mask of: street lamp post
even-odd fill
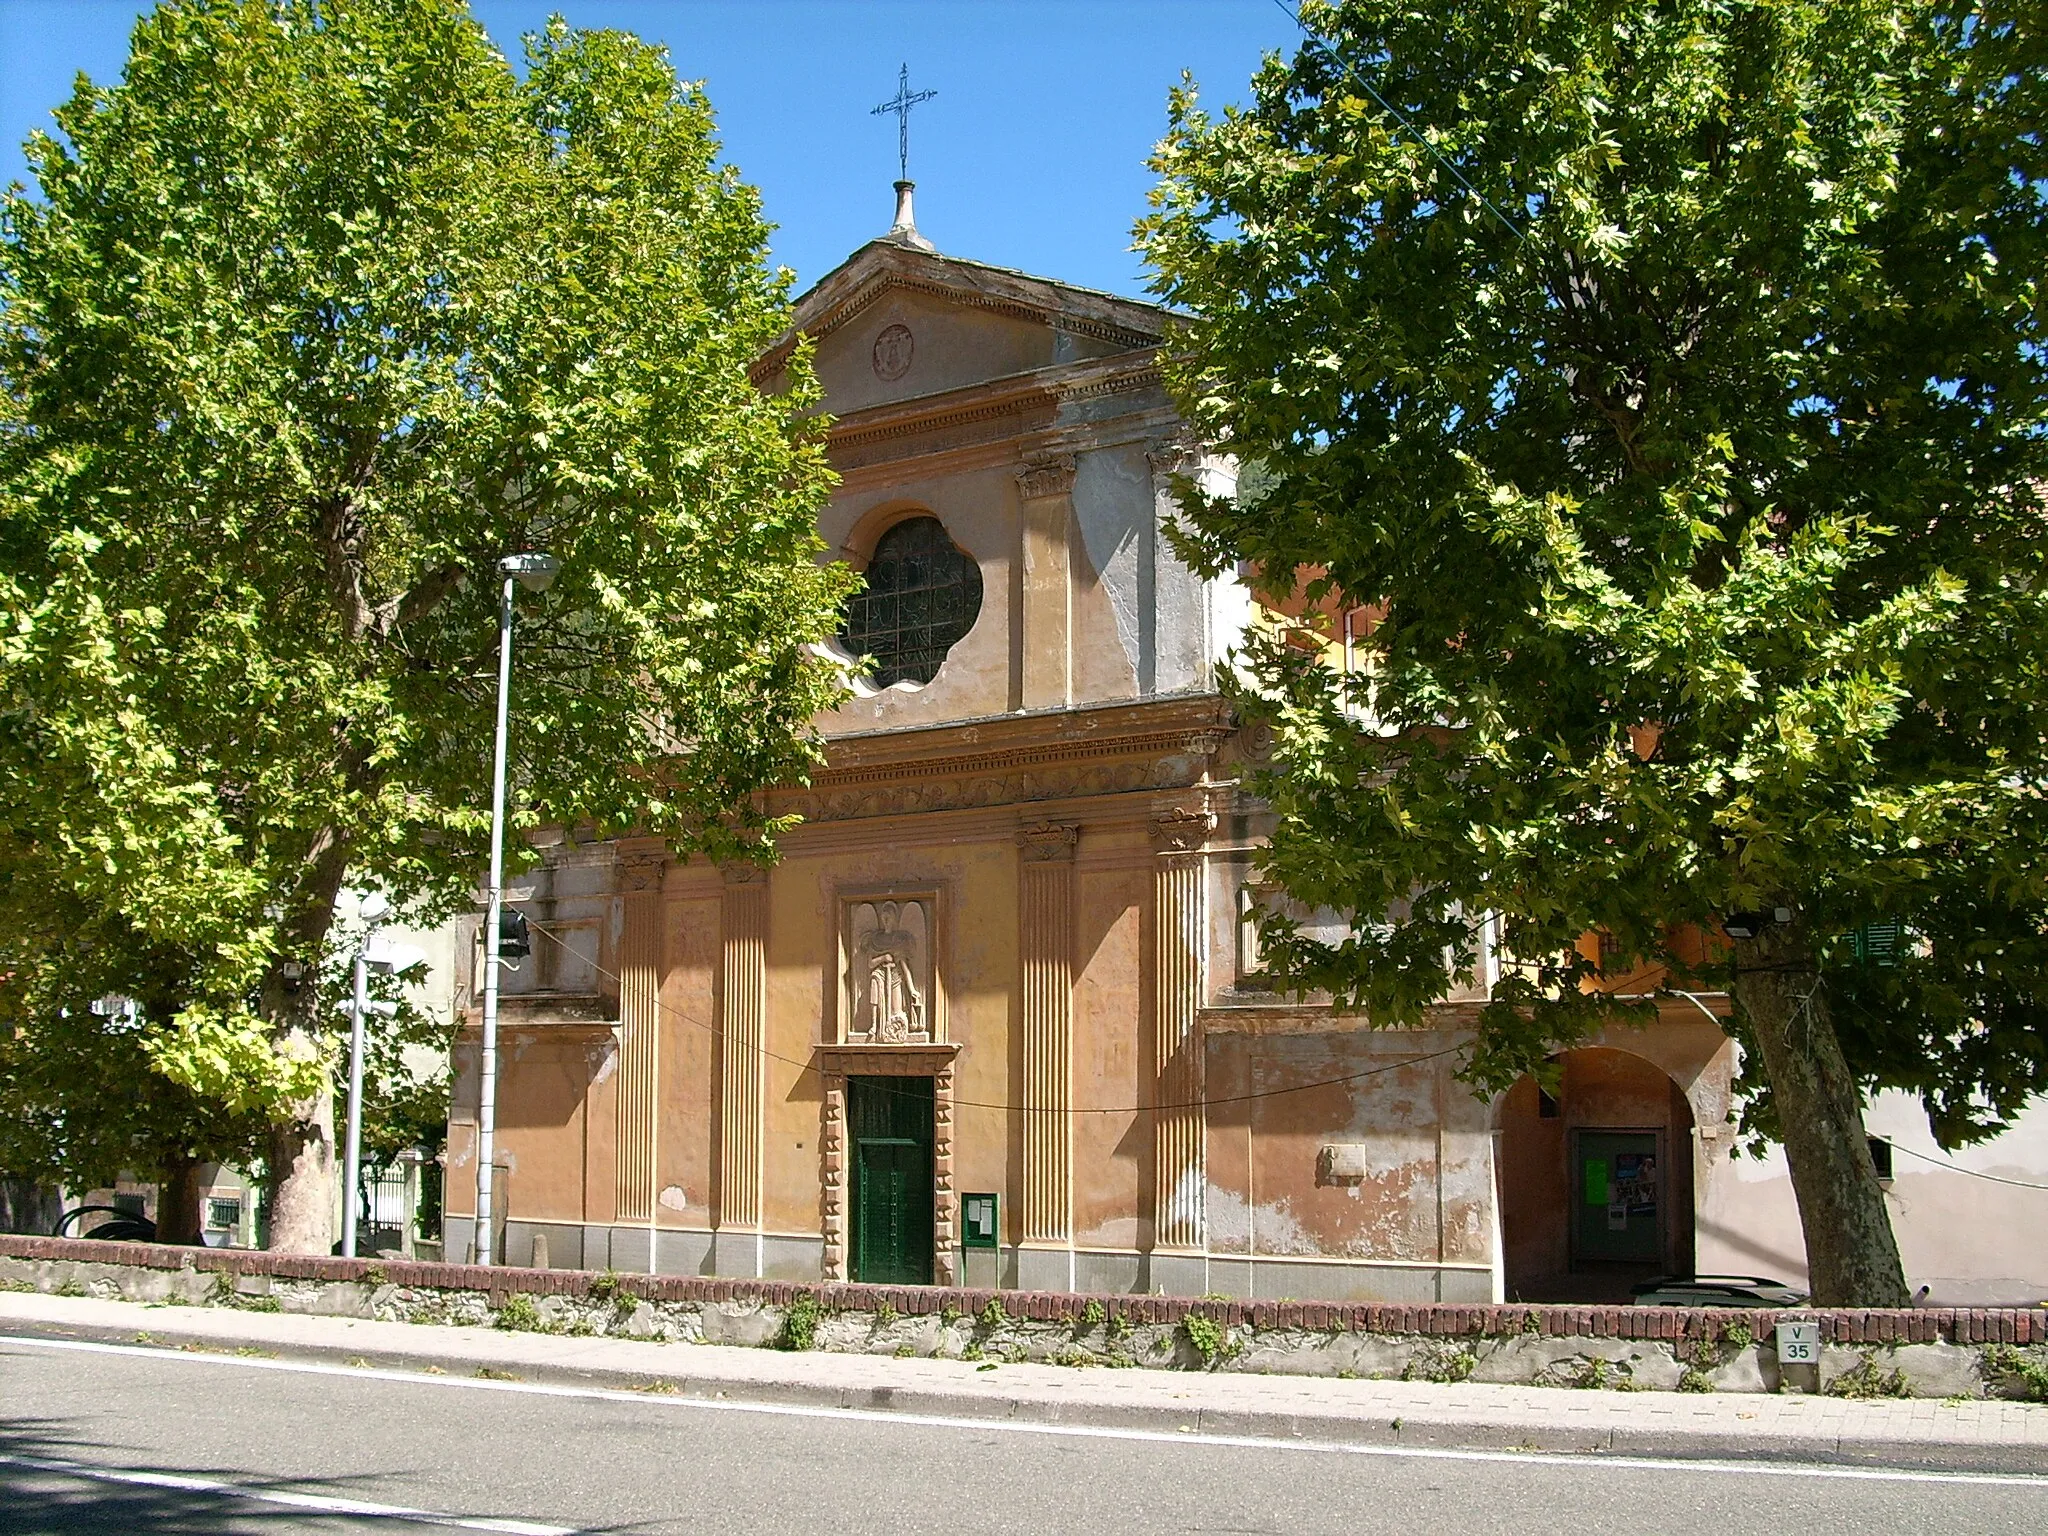
[[[491,844],[483,950],[485,972],[481,1033],[475,1259],[481,1265],[493,1264],[492,1198],[496,1099],[497,1039],[508,718],[515,584],[540,593],[553,584],[560,562],[546,553],[529,552],[506,556],[498,562],[502,581],[492,803]]]
[[[357,909],[366,926],[353,960],[350,1014],[350,1049],[348,1107],[344,1164],[342,1256],[357,1257],[358,1211],[361,1176],[361,1128],[366,1016],[375,1008],[367,996],[368,973],[373,967],[383,972],[392,969],[387,962],[372,960],[369,949],[389,902],[381,893],[373,892],[363,897]]]

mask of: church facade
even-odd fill
[[[1166,540],[1176,473],[1228,490],[1231,466],[1190,441],[1162,389],[1156,360],[1170,321],[1159,308],[936,254],[904,216],[799,300],[796,326],[814,342],[841,484],[821,523],[830,552],[867,574],[843,641],[875,669],[820,726],[830,750],[813,783],[769,798],[802,818],[769,870],[677,860],[656,840],[553,841],[511,894],[534,930],[534,954],[504,981],[495,1224],[505,1262],[698,1274],[1168,1293],[1475,1302],[1562,1286],[1576,1269],[1649,1274],[1707,1263],[1694,1220],[1725,1157],[1732,1053],[1711,999],[1668,999],[1658,1024],[1569,1056],[1557,1095],[1528,1081],[1489,1103],[1454,1079],[1456,1051],[1489,979],[1483,971],[1421,1030],[1391,1031],[1266,989],[1245,912],[1268,893],[1255,872],[1265,813],[1242,785],[1256,748],[1219,696],[1216,671],[1254,613],[1244,587],[1191,572]],[[445,1233],[451,1260],[475,1251],[475,1010],[457,1046]],[[756,382],[771,389],[787,351],[762,359]]]

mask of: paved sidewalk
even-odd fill
[[[0,1333],[226,1350],[253,1348],[279,1357],[470,1375],[489,1369],[529,1381],[644,1390],[659,1382],[685,1396],[938,1416],[1424,1448],[1507,1449],[1689,1457],[1737,1457],[2048,1474],[2048,1406],[1996,1401],[1852,1401],[1821,1397],[1568,1390],[1470,1383],[1454,1384],[1016,1365],[583,1338],[195,1307],[178,1307],[0,1292]]]

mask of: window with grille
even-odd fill
[[[902,680],[922,685],[932,681],[950,648],[966,635],[978,616],[982,598],[982,580],[976,560],[956,547],[937,518],[924,516],[897,523],[883,534],[865,571],[865,588],[848,601],[841,644],[854,655],[873,658],[872,682],[881,688]]]
[[[1867,965],[1890,968],[1897,965],[1904,936],[1903,924],[1895,919],[1865,924],[1852,930],[1848,936],[1854,958]]]

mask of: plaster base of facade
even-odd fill
[[[1494,1300],[1490,1266],[1338,1259],[1303,1256],[1173,1252],[1007,1245],[996,1250],[963,1251],[958,1256],[962,1283],[991,1289],[1195,1297],[1220,1295],[1247,1300],[1357,1301],[1402,1304],[1450,1303],[1484,1305]],[[511,1266],[746,1279],[817,1281],[823,1276],[824,1240],[803,1235],[515,1220],[504,1223],[500,1252]],[[454,1263],[468,1256],[474,1228],[469,1217],[444,1219],[444,1249]]]

